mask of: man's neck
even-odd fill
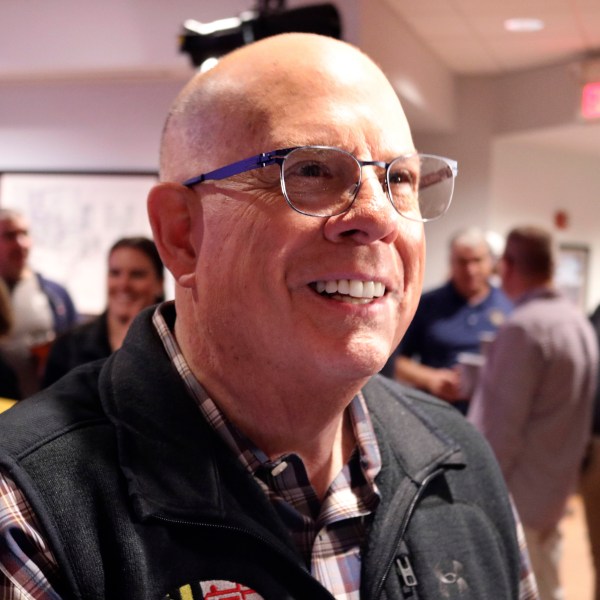
[[[522,298],[531,294],[539,290],[542,291],[553,289],[553,282],[551,278],[537,276],[527,275],[515,269],[513,269],[509,276],[506,277],[503,282],[503,290],[506,294],[513,302],[517,302]]]
[[[350,459],[356,445],[356,443],[351,420],[347,409],[343,414],[338,430],[331,446],[325,445],[325,452],[321,454],[316,451],[315,456],[302,456],[309,479],[319,499],[323,499],[332,482],[343,467]],[[326,451],[330,448],[329,452]]]
[[[554,289],[552,281],[546,280],[536,280],[534,281],[526,282],[515,290],[510,296],[513,301],[517,303],[523,299],[536,294],[547,292]]]
[[[19,282],[25,279],[27,279],[33,276],[33,272],[29,268],[25,268],[17,277],[5,276],[1,276],[10,291],[12,292]]]
[[[233,424],[273,461],[289,453],[297,454],[304,461],[310,481],[319,495],[324,494],[334,478],[349,458],[355,443],[352,425],[346,409],[370,377],[346,380],[334,365],[324,366],[316,373],[314,369],[305,371],[300,363],[285,371],[261,360],[247,360],[233,361],[221,351],[214,352],[213,345],[204,343],[205,336],[200,336],[196,330],[192,337],[189,329],[179,317],[175,323],[175,336],[192,372],[212,400]]]
[[[468,297],[467,300],[469,304],[473,306],[478,304],[485,300],[490,293],[492,287],[488,286],[482,288]]]
[[[326,391],[301,398],[301,394],[290,391],[276,397],[263,390],[254,395],[248,387],[236,393],[212,384],[200,375],[199,379],[208,394],[232,423],[272,460],[291,453],[296,454],[303,460],[310,482],[319,497],[323,497],[332,481],[349,459],[355,445],[354,433],[347,408],[353,397],[350,393],[346,402],[327,395]],[[285,401],[293,397],[293,402]]]

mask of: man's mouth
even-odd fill
[[[341,279],[339,280],[315,281],[311,286],[317,293],[339,301],[360,304],[364,304],[368,303],[374,299],[382,297],[385,293],[385,287],[383,283],[374,281],[365,281],[350,279]]]

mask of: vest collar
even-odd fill
[[[244,510],[256,514],[258,520],[267,525],[275,518],[275,513],[259,487],[203,418],[195,402],[188,393],[183,382],[169,361],[151,319],[152,309],[146,309],[133,323],[121,350],[113,354],[104,366],[100,378],[101,400],[107,416],[114,424],[117,434],[120,465],[127,482],[130,494],[140,518],[161,515],[176,519],[194,520],[198,519],[235,520]],[[463,466],[462,454],[457,444],[431,422],[418,407],[419,401],[399,400],[378,375],[365,387],[364,391],[383,454],[383,468],[377,479],[378,486],[394,486],[405,476],[418,483],[441,466],[455,468]],[[175,315],[173,307],[166,315],[174,321]],[[148,365],[152,365],[152,376],[148,378]]]

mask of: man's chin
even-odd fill
[[[116,309],[111,311],[111,313],[115,320],[122,323],[126,323],[130,321],[137,315],[138,311],[130,309]]]
[[[350,349],[338,360],[335,369],[341,376],[342,373],[351,378],[360,379],[369,378],[380,372],[385,365],[392,351],[387,345],[383,347],[379,345],[367,344]]]

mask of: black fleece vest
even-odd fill
[[[332,598],[330,594],[309,575],[284,527],[258,486],[203,420],[164,353],[151,324],[149,312],[137,319],[122,349],[105,362],[79,368],[50,389],[21,403],[0,417],[0,465],[26,492],[61,568],[61,581],[53,582],[64,598],[148,600],[210,597],[210,582],[231,582],[230,592],[242,596],[247,587],[271,600]],[[382,497],[363,555],[361,598],[511,600],[518,598],[519,557],[511,511],[502,480],[488,447],[457,411],[425,396],[408,392],[377,377],[365,389],[384,464],[377,481]]]

